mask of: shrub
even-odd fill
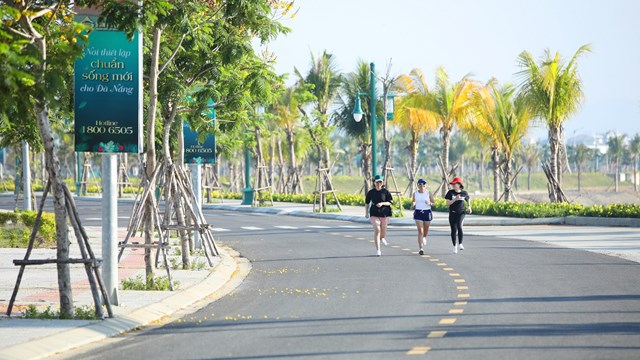
[[[3,226],[2,235],[0,238],[0,247],[7,247],[16,248],[27,247],[33,226],[34,226],[37,212],[33,211],[23,211],[19,212],[0,212],[0,225]],[[33,246],[40,247],[53,247],[56,243],[56,235],[55,218],[54,214],[42,212],[40,224],[36,237],[36,241]],[[12,226],[7,225],[11,222]]]
[[[170,284],[167,276],[155,277],[153,286],[150,281],[146,281],[140,273],[134,278],[123,279],[121,283],[123,290],[135,290],[142,291],[146,290],[157,291],[165,291],[170,290]],[[180,286],[178,281],[173,281],[174,289],[176,289]]]

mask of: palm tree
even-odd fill
[[[415,179],[418,169],[418,150],[420,139],[425,133],[434,131],[439,127],[434,117],[424,116],[427,104],[430,96],[428,87],[422,71],[416,68],[411,71],[408,75],[401,75],[397,81],[396,89],[402,96],[399,101],[398,108],[395,115],[395,122],[403,132],[408,132],[410,136],[407,148],[410,154],[409,193],[413,193],[414,189]]]
[[[640,157],[640,133],[638,133],[629,141],[629,151],[632,158],[633,164],[633,173],[634,191],[638,193],[638,161]]]
[[[511,200],[513,177],[513,162],[515,154],[521,146],[522,140],[527,133],[533,116],[531,109],[522,96],[516,96],[515,87],[510,84],[498,87],[495,80],[490,80],[486,86],[474,92],[473,106],[476,123],[484,123],[480,128],[489,132],[486,136],[493,136],[499,152],[502,157],[500,164],[504,190],[503,195],[506,202]],[[494,185],[496,181],[494,171]],[[494,188],[494,197],[497,192]]]
[[[540,147],[536,144],[532,143],[527,143],[521,150],[521,159],[524,165],[527,169],[527,190],[530,191],[531,189],[531,178],[532,170],[536,167],[541,156],[541,151]]]
[[[518,56],[518,61],[523,69],[518,74],[522,81],[521,90],[537,117],[545,121],[549,132],[549,140],[551,153],[550,162],[551,173],[557,181],[558,186],[549,186],[551,202],[561,202],[562,198],[560,193],[562,182],[562,176],[563,162],[562,153],[564,138],[564,122],[577,111],[584,97],[581,80],[577,70],[577,60],[580,55],[590,51],[590,45],[583,45],[577,50],[568,63],[564,63],[559,53],[552,55],[550,51],[546,50],[543,60],[538,64],[529,52],[525,51]]]
[[[363,180],[363,189],[366,193],[373,181],[373,169],[370,168],[371,160],[370,112],[368,108],[368,102],[362,102],[361,105],[365,114],[363,119],[359,122],[355,122],[352,114],[358,92],[364,89],[368,89],[370,82],[370,69],[368,64],[361,60],[357,63],[355,71],[348,74],[343,78],[341,89],[337,101],[337,108],[332,117],[332,121],[340,127],[348,136],[356,141],[360,150],[361,158],[361,165]],[[382,111],[381,107],[376,107],[377,111]],[[377,115],[378,120],[382,118],[379,113]]]
[[[584,165],[587,163],[592,156],[592,150],[583,144],[579,144],[574,147],[571,157],[577,169],[578,175],[578,192],[581,192],[581,176]]]
[[[610,137],[607,142],[608,146],[608,154],[611,158],[615,165],[615,172],[614,176],[615,180],[615,192],[617,193],[619,190],[620,167],[620,163],[623,159],[623,156],[625,151],[625,147],[624,142],[626,137],[625,133],[620,135],[615,135]]]
[[[466,177],[465,168],[465,160],[472,146],[472,142],[470,141],[469,137],[466,133],[458,131],[454,133],[451,140],[450,149],[450,160],[454,161],[458,161],[460,165],[457,174],[464,178]]]
[[[295,72],[299,78],[300,82],[313,85],[312,93],[315,97],[315,102],[314,107],[316,124],[319,128],[319,133],[310,128],[309,131],[316,144],[319,157],[323,166],[328,167],[330,156],[328,143],[329,123],[328,113],[337,95],[342,82],[342,78],[337,69],[333,55],[329,54],[325,51],[317,58],[311,53],[311,67],[304,78],[301,73],[295,68]],[[302,113],[307,116],[306,112]]]
[[[279,98],[274,106],[275,120],[276,125],[284,131],[287,140],[289,160],[287,179],[283,185],[284,193],[303,193],[303,188],[302,179],[296,159],[296,136],[298,133],[300,125],[301,114],[299,110],[299,104],[310,101],[312,97],[307,88],[295,85],[287,88]]]
[[[449,159],[450,137],[455,126],[462,121],[468,115],[470,108],[470,98],[475,84],[467,79],[467,75],[455,84],[451,84],[448,75],[444,69],[440,67],[436,71],[436,82],[434,90],[429,92],[427,99],[426,107],[420,108],[412,108],[413,111],[427,118],[429,122],[437,122],[443,144],[443,150],[442,159],[445,172],[449,170]],[[447,186],[442,186],[442,196],[444,196]],[[446,182],[445,177],[442,182]]]

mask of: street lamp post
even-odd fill
[[[245,141],[245,187],[243,190],[243,196],[242,200],[241,205],[251,205],[253,201],[253,190],[250,183],[250,152],[248,144],[248,141]],[[246,138],[248,138],[249,129],[247,129],[246,133]]]
[[[370,88],[368,94],[359,92],[356,95],[355,106],[353,112],[353,117],[356,122],[360,122],[362,118],[363,114],[361,106],[360,96],[369,96],[369,106],[370,116],[372,160],[371,159],[372,169],[372,175],[375,175],[377,167],[377,129],[376,106],[377,99],[376,92],[376,84],[375,65],[372,61],[370,64]],[[387,118],[391,119],[393,115],[393,105],[394,95],[387,95],[387,97],[390,101],[387,111]]]
[[[251,186],[250,181],[250,151],[248,145],[248,135],[250,132],[249,128],[246,130],[247,138],[245,145],[245,187],[243,190],[243,197],[241,205],[252,205],[253,201],[254,190]],[[255,109],[255,113],[259,120],[265,112],[265,106],[257,106]]]

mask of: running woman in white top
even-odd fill
[[[422,178],[417,181],[418,189],[412,196],[412,207],[414,211],[413,217],[415,221],[418,231],[418,236],[419,254],[424,256],[424,246],[426,246],[427,236],[432,219],[431,205],[435,202],[432,194],[426,188],[426,181]]]

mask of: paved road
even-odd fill
[[[640,264],[621,259],[584,251],[556,247],[542,243],[481,235],[466,237],[466,250],[457,255],[451,254],[447,232],[442,228],[432,230],[426,256],[416,255],[413,227],[391,228],[390,246],[384,249],[382,258],[373,257],[370,228],[366,225],[337,221],[208,210],[208,217],[220,242],[237,250],[251,261],[253,268],[244,282],[231,294],[197,311],[169,321],[165,325],[122,336],[66,356],[75,359],[138,359],[142,353],[147,359],[274,359],[278,358],[392,359],[423,355],[430,359],[639,359],[640,352]]]

